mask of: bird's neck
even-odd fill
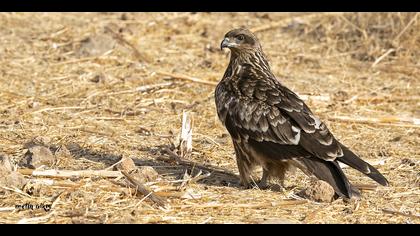
[[[271,77],[274,77],[273,72],[272,74],[271,69],[265,55],[261,50],[250,50],[248,51],[241,51],[243,52],[232,51],[232,52],[229,65],[233,67],[245,65],[245,64],[250,65],[256,71],[261,72]]]

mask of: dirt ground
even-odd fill
[[[31,183],[22,188],[2,184],[0,190],[0,223],[273,223],[420,223],[420,121],[420,17],[418,13],[146,13],[1,13],[0,22],[0,156],[10,158],[17,171],[24,168],[20,163],[32,141],[47,146],[58,160],[52,165],[40,169],[71,170],[105,170],[124,157],[132,158],[137,166],[152,166],[159,174],[158,178],[145,184],[168,203],[166,207],[160,207],[125,184],[123,178],[115,179],[94,176],[62,179],[25,176]],[[347,202],[339,199],[331,203],[319,203],[302,199],[297,195],[311,180],[298,171],[288,174],[285,190],[242,189],[239,185],[233,149],[229,136],[216,117],[213,92],[228,63],[229,51],[220,51],[220,43],[225,33],[235,27],[248,27],[256,32],[278,78],[295,92],[308,96],[307,104],[327,125],[338,139],[380,170],[389,179],[390,187],[381,187],[355,170],[344,169],[351,182],[363,186],[361,200]],[[173,150],[180,131],[183,111],[189,111],[193,118],[193,148],[191,156],[176,163],[165,150]],[[25,204],[52,204],[51,211],[18,209],[14,207]]]

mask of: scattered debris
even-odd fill
[[[420,219],[420,215],[419,214],[415,214],[411,212],[406,213],[404,212],[394,210],[390,209],[383,209],[381,210],[385,213],[391,214],[404,216],[412,218]]]
[[[288,219],[280,218],[276,219],[268,219],[257,222],[257,224],[297,224],[297,222],[292,221]]]
[[[144,182],[148,182],[155,181],[158,179],[159,175],[153,167],[149,166],[140,166],[142,167],[138,167],[137,174],[138,176],[142,176]]]
[[[15,171],[13,171],[12,166],[8,158],[6,157],[0,157],[1,161],[0,162],[0,186],[5,186],[5,187],[21,189],[24,187],[27,182],[27,181],[23,176],[23,175]],[[4,189],[0,189],[1,192]]]
[[[145,196],[145,198],[148,198],[155,203],[162,207],[163,207],[166,205],[166,201],[162,198],[158,196],[155,194],[150,190],[142,183],[138,181],[132,176],[125,171],[121,171],[121,172],[132,185],[134,185],[134,186],[139,193]]]
[[[410,166],[412,167],[416,165],[416,163],[412,160],[408,158],[405,158],[401,160],[401,164]]]
[[[11,163],[8,157],[6,156],[0,156],[0,166],[5,170],[9,171],[13,171],[13,168]]]
[[[91,79],[90,77],[89,81],[95,83],[104,82],[105,80],[105,76],[102,74],[98,74],[94,75]]]
[[[60,146],[57,150],[56,150],[54,154],[57,159],[57,160],[64,159],[70,159],[72,158],[72,154],[71,153],[67,148],[65,145]]]
[[[115,32],[108,26],[105,27],[105,32],[110,33],[115,40],[120,44],[129,48],[133,51],[134,56],[138,59],[145,62],[150,62],[150,61],[149,57],[145,54],[140,52],[134,45],[123,38],[123,36]]]
[[[78,143],[74,142],[71,142],[66,145],[65,146],[68,150],[71,153],[80,151],[82,148]]]
[[[117,170],[124,171],[130,174],[133,178],[142,183],[144,183],[154,181],[158,178],[158,174],[153,167],[147,166],[145,166],[137,167],[131,158],[126,157],[122,157],[122,158],[116,166]]]
[[[326,182],[321,180],[315,180],[317,181],[312,181],[308,187],[301,192],[300,193],[302,196],[308,199],[319,202],[332,202],[335,194],[335,192],[332,186]]]
[[[122,158],[116,166],[116,168],[117,170],[131,172],[137,169],[136,165],[135,164],[132,159],[125,156],[122,157]]]
[[[33,146],[28,149],[23,158],[21,161],[22,166],[35,169],[40,167],[42,166],[46,166],[50,167],[55,164],[56,160],[55,156],[52,153],[49,148],[48,148],[44,146]]]
[[[81,41],[80,46],[76,52],[76,54],[79,58],[96,56],[100,56],[111,50],[115,47],[116,43],[116,41],[111,36],[104,34],[99,34],[91,36],[90,36],[86,38]]]

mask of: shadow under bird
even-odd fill
[[[229,132],[233,142],[241,183],[246,187],[252,187],[252,179],[251,175],[255,166],[262,166],[263,174],[258,186],[262,188],[267,187],[267,181],[271,178],[279,179],[282,184],[287,170],[291,167],[298,167],[306,174],[327,182],[333,187],[338,196],[346,198],[360,196],[359,190],[352,186],[340,167],[339,161],[363,173],[380,184],[387,187],[389,181],[375,168],[363,160],[336,139],[326,126],[295,93],[283,85],[273,74],[256,36],[248,30],[242,28],[232,30],[227,33],[221,44],[221,49],[226,48],[230,49],[231,53],[230,61],[222,79],[216,87],[215,96],[218,117]]]

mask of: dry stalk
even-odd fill
[[[375,191],[376,190],[378,186],[377,185],[363,184],[353,184],[353,186],[360,190],[373,191]]]
[[[399,34],[395,37],[393,41],[397,41],[407,30],[412,24],[416,21],[419,14],[420,13],[416,13],[415,15],[410,21]]]
[[[291,21],[290,18],[286,18],[279,21],[271,22],[271,23],[256,27],[250,29],[251,31],[255,33],[269,30],[283,26],[287,26],[287,24]],[[302,21],[308,21],[312,19],[312,18],[328,16],[334,16],[343,14],[341,13],[321,13],[323,14],[317,13],[313,13],[315,14],[306,14],[302,16],[294,17],[295,20]]]
[[[156,74],[163,75],[163,76],[167,76],[173,79],[178,79],[183,80],[190,81],[203,84],[215,86],[217,85],[217,82],[213,82],[204,80],[194,77],[193,77],[186,75],[176,74],[160,71],[156,72]]]
[[[34,114],[37,113],[45,112],[49,111],[66,110],[72,110],[89,109],[94,108],[97,106],[93,107],[79,106],[69,106],[67,107],[50,107],[41,109],[33,112]]]
[[[396,51],[396,50],[392,48],[388,50],[385,53],[375,60],[375,61],[371,66],[372,69],[374,67],[387,56],[391,53]]]
[[[120,44],[127,46],[131,49],[132,49],[135,56],[137,58],[148,63],[150,63],[150,59],[144,55],[140,53],[138,49],[131,43],[129,42],[125,39],[119,34],[113,31],[110,27],[106,26],[105,25],[105,30],[108,32],[112,34],[113,38],[117,40]]]
[[[127,90],[115,92],[105,94],[108,96],[125,94],[134,93],[139,93],[148,92],[152,90],[155,90],[160,89],[165,87],[169,87],[173,85],[173,83],[171,82],[168,82],[164,83],[148,85],[141,86],[134,89]]]
[[[414,128],[420,128],[420,119],[413,118],[391,117],[376,118],[364,117],[356,117],[338,116],[334,116],[332,117],[328,117],[329,120],[345,122],[350,123],[357,123],[387,126],[407,127]]]
[[[412,218],[420,219],[420,215],[418,214],[414,214],[410,212],[411,213],[406,213],[390,209],[387,209],[385,208],[381,210],[385,213],[392,214],[394,214],[404,216]]]
[[[23,169],[18,169],[18,172],[24,175],[30,175],[36,177],[40,177],[63,178],[86,178],[97,177],[112,178],[116,178],[121,176],[121,173],[119,171],[97,170],[52,170],[45,170]]]
[[[179,156],[182,158],[186,158],[190,156],[192,151],[192,137],[193,123],[193,119],[191,113],[183,111],[181,130],[177,144],[177,147],[179,152]]]
[[[160,206],[163,207],[166,205],[166,201],[162,198],[158,196],[157,196],[152,192],[143,184],[138,181],[133,177],[130,175],[125,171],[121,171],[122,174],[126,177],[128,181],[136,187],[136,190],[145,196],[149,196],[149,199]]]
[[[173,206],[173,208],[196,208],[227,208],[225,209],[232,208],[265,208],[272,207],[287,206],[291,206],[305,204],[309,202],[308,200],[286,200],[277,203],[273,202],[269,203],[251,204],[230,204],[216,203],[197,205],[187,205]]]

